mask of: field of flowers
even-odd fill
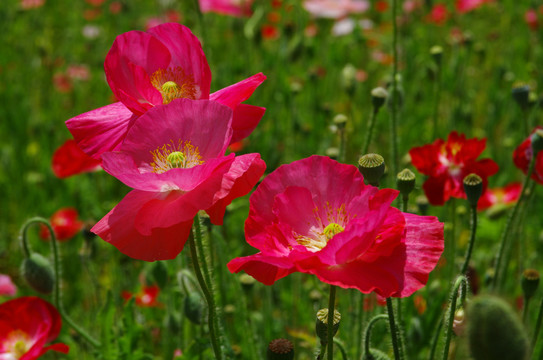
[[[79,0],[3,0],[0,6],[0,201],[0,359],[195,359],[316,359],[320,360],[423,359],[543,359],[543,292],[539,285],[543,251],[543,94],[539,83],[543,81],[543,6],[534,1],[490,0]]]

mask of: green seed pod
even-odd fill
[[[190,293],[185,297],[184,304],[184,314],[189,320],[195,324],[201,324],[204,306],[201,297],[199,293],[195,291]]]
[[[483,183],[482,179],[478,174],[471,173],[465,177],[464,176],[463,182],[464,190],[466,194],[468,202],[471,204],[469,205],[476,207],[479,199],[481,197],[483,189]]]
[[[498,298],[490,296],[481,296],[476,298],[470,303],[466,313],[468,319],[467,332],[471,354],[475,360],[489,360],[493,359],[508,360],[521,360],[526,359],[529,352],[529,345],[527,335],[520,320],[508,304],[502,300]]]
[[[529,104],[529,100],[530,88],[528,85],[520,83],[515,86],[514,86],[511,93],[513,98],[522,109],[526,109],[527,108]]]
[[[538,271],[534,269],[526,269],[523,273],[521,284],[524,294],[524,296],[528,299],[532,298],[536,291],[538,287],[540,280],[540,275]]]
[[[24,259],[21,266],[21,273],[24,278],[30,287],[43,294],[49,294],[52,292],[55,280],[52,267],[48,259],[37,253],[32,253],[29,257]]]
[[[279,338],[281,339],[276,339],[271,341],[268,346],[267,355],[267,360],[290,360],[294,359],[294,347],[291,341],[287,339]]]
[[[430,54],[432,57],[437,67],[441,66],[443,52],[443,48],[440,46],[436,45],[430,48]]]
[[[372,100],[372,104],[374,108],[374,111],[378,111],[385,103],[388,97],[388,92],[385,88],[381,87],[377,87],[377,88],[372,89],[371,94]]]
[[[341,75],[341,82],[342,86],[346,92],[349,96],[353,96],[355,92],[356,88],[356,73],[357,71],[355,67],[351,64],[347,64],[342,70]]]
[[[399,173],[397,175],[397,187],[400,192],[403,196],[407,196],[411,193],[415,186],[415,174],[410,170],[406,168]]]
[[[379,181],[384,173],[385,169],[385,162],[383,157],[378,154],[371,153],[362,156],[358,162],[358,168],[369,185],[378,186]]]
[[[316,328],[316,332],[319,338],[323,344],[326,344],[328,341],[327,333],[328,334],[327,328],[328,326],[328,308],[325,308],[318,311],[317,313]],[[334,310],[333,325],[333,335],[334,337],[339,328],[341,318],[341,314],[336,310]]]
[[[348,120],[347,116],[346,116],[343,114],[338,114],[333,118],[333,122],[337,127],[340,130],[344,129]]]
[[[245,273],[244,273],[240,275],[239,280],[244,291],[249,291],[253,288],[256,281],[253,277]]]
[[[390,360],[389,356],[383,352],[377,349],[372,348],[367,352],[366,352],[363,358],[363,360]]]
[[[539,151],[543,150],[543,129],[537,129],[531,136],[531,146],[534,154],[536,155],[540,152]]]

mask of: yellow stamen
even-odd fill
[[[331,224],[327,225],[323,231],[324,235],[325,235],[327,240],[328,240],[332,239],[335,235],[344,231],[344,228],[338,224],[336,223],[329,223]]]
[[[186,141],[178,140],[176,144],[172,139],[169,143],[164,145],[151,152],[153,160],[149,165],[153,168],[152,172],[160,174],[174,168],[191,168],[204,163],[197,147],[193,146],[190,141]]]
[[[190,75],[185,74],[184,70],[180,67],[173,67],[175,68],[161,69],[157,70],[150,76],[150,80],[153,86],[161,93],[163,100],[163,104],[167,104],[176,99],[181,98],[198,99],[200,96],[199,89]]]

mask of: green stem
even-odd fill
[[[456,280],[451,295],[447,323],[445,338],[445,345],[443,351],[443,355],[442,359],[447,360],[449,352],[450,343],[452,335],[452,329],[454,320],[454,316],[456,311],[456,305],[458,296],[458,292],[461,287],[461,302],[463,305],[467,288],[467,281],[465,275],[459,275]]]
[[[364,333],[364,353],[368,355],[371,348],[370,345],[371,331],[373,327],[378,321],[383,320],[387,320],[390,318],[385,314],[381,314],[372,318],[369,322]]]
[[[336,293],[336,286],[330,285],[329,305],[328,308],[327,331],[327,335],[328,357],[327,355],[328,360],[333,360],[333,349],[334,341],[333,343],[334,331],[333,332],[334,324],[335,301]]]
[[[406,195],[402,195],[402,206],[401,210],[402,212],[406,212],[408,207],[408,201],[409,195],[405,194]]]
[[[193,265],[197,279],[206,300],[208,307],[208,323],[213,350],[215,354],[215,358],[219,360],[223,358],[220,345],[217,337],[215,325],[216,309],[214,299],[206,283],[199,264],[197,250],[197,246],[194,237],[194,231],[196,233],[201,247],[201,235],[199,229],[199,219],[197,215],[194,221],[195,225],[193,231],[191,231],[188,239],[191,256],[193,260]]]
[[[70,326],[94,347],[101,347],[100,342],[95,339],[69,317],[65,311],[61,303],[60,276],[60,263],[56,237],[53,229],[48,220],[40,217],[34,217],[25,222],[21,230],[20,239],[25,257],[29,257],[31,253],[27,238],[27,231],[30,225],[38,223],[44,224],[48,228],[51,238],[51,250],[53,254],[54,285],[53,294],[53,300],[58,311],[65,322]]]
[[[472,205],[470,208],[471,214],[471,234],[464,262],[461,269],[461,274],[465,274],[468,268],[469,263],[473,248],[473,247],[475,240],[477,224],[477,209],[476,205]]]
[[[391,335],[395,360],[399,360],[403,359],[401,352],[401,347],[399,333],[398,329],[396,325],[394,314],[393,304],[392,303],[391,298],[387,298],[386,300],[388,316]]]
[[[529,306],[530,298],[524,296],[522,315],[522,319],[524,324],[526,324],[528,311]]]
[[[398,37],[398,26],[397,22],[398,0],[392,0],[392,12],[393,34],[393,63],[392,86],[391,120],[391,133],[392,155],[392,159],[391,174],[397,174],[398,164],[398,141],[397,132],[398,112],[399,96],[397,83],[398,63],[398,51],[397,47]]]
[[[337,344],[337,346],[340,351],[343,360],[348,360],[348,357],[345,349],[342,342],[338,339],[334,338],[333,341],[336,346]]]
[[[431,141],[432,141],[437,138],[437,127],[439,108],[440,101],[441,95],[441,65],[440,63],[437,67],[436,77],[435,82],[435,94],[433,113],[433,122],[432,137]]]
[[[455,267],[456,245],[456,202],[455,198],[450,198],[450,205],[451,227],[449,241],[447,242],[448,246],[448,252],[447,261],[449,265],[450,275],[451,280],[455,271]]]
[[[374,106],[370,116],[367,135],[366,137],[364,146],[361,155],[364,155],[368,153],[370,144],[372,139],[376,120],[377,115],[379,111],[379,108]]]
[[[440,320],[434,332],[434,334],[432,340],[431,348],[429,356],[429,360],[433,360],[434,359],[439,337],[440,332],[443,325],[443,317],[440,317]]]
[[[345,161],[346,137],[346,132],[344,127],[339,131],[340,139],[340,144],[338,157],[338,161],[343,163]]]
[[[532,348],[535,349],[535,346],[538,336],[541,326],[543,319],[543,297],[542,299],[539,308],[538,316],[536,322],[532,339]]]
[[[532,156],[532,158],[530,161],[530,165],[522,188],[520,197],[514,207],[512,212],[510,212],[504,229],[501,235],[499,252],[497,257],[492,286],[492,290],[497,290],[497,286],[499,285],[499,281],[505,248],[506,248],[509,233],[519,210],[521,204],[526,197],[525,193],[535,166],[535,156]]]

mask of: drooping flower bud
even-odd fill
[[[358,168],[369,185],[378,186],[380,179],[384,173],[385,169],[385,162],[383,157],[378,154],[371,153],[362,156],[358,162]]]
[[[531,146],[533,151],[534,157],[535,155],[536,157],[539,152],[539,151],[543,150],[543,129],[538,128],[531,136]]]
[[[407,196],[411,193],[415,186],[415,174],[410,170],[406,168],[399,173],[397,175],[397,187],[400,192],[403,196]]]
[[[317,335],[323,344],[327,344],[328,340],[327,332],[328,326],[328,308],[325,308],[318,311],[317,314],[316,327],[316,331]],[[341,318],[341,314],[336,310],[334,310],[333,323],[333,335],[334,337],[339,328]]]
[[[292,342],[287,339],[280,338],[271,341],[268,346],[267,355],[267,360],[290,360],[294,359],[294,347]]]
[[[199,293],[195,291],[190,293],[185,297],[184,304],[184,314],[189,320],[195,324],[201,324],[204,305],[201,297]]]
[[[520,320],[508,304],[502,300],[498,298],[490,296],[480,296],[471,301],[467,311],[468,321],[467,333],[469,342],[469,346],[472,357],[476,360],[489,359],[502,359],[504,360],[525,359],[529,349],[529,344],[526,332]]]
[[[478,175],[474,173],[471,173],[464,177],[463,182],[464,190],[466,194],[467,199],[471,206],[476,207],[480,197],[481,197],[483,189],[483,185],[482,178]]]
[[[534,269],[526,269],[523,273],[521,283],[524,295],[526,299],[530,299],[535,293],[538,287],[540,280],[540,276],[538,271]]]
[[[381,87],[377,87],[377,88],[372,89],[371,94],[372,100],[372,104],[374,108],[374,111],[378,111],[385,103],[388,97],[388,92],[385,88]]]
[[[31,288],[43,294],[49,294],[52,292],[55,280],[52,267],[48,259],[37,253],[32,253],[29,257],[24,259],[21,266],[21,272],[23,277]]]

